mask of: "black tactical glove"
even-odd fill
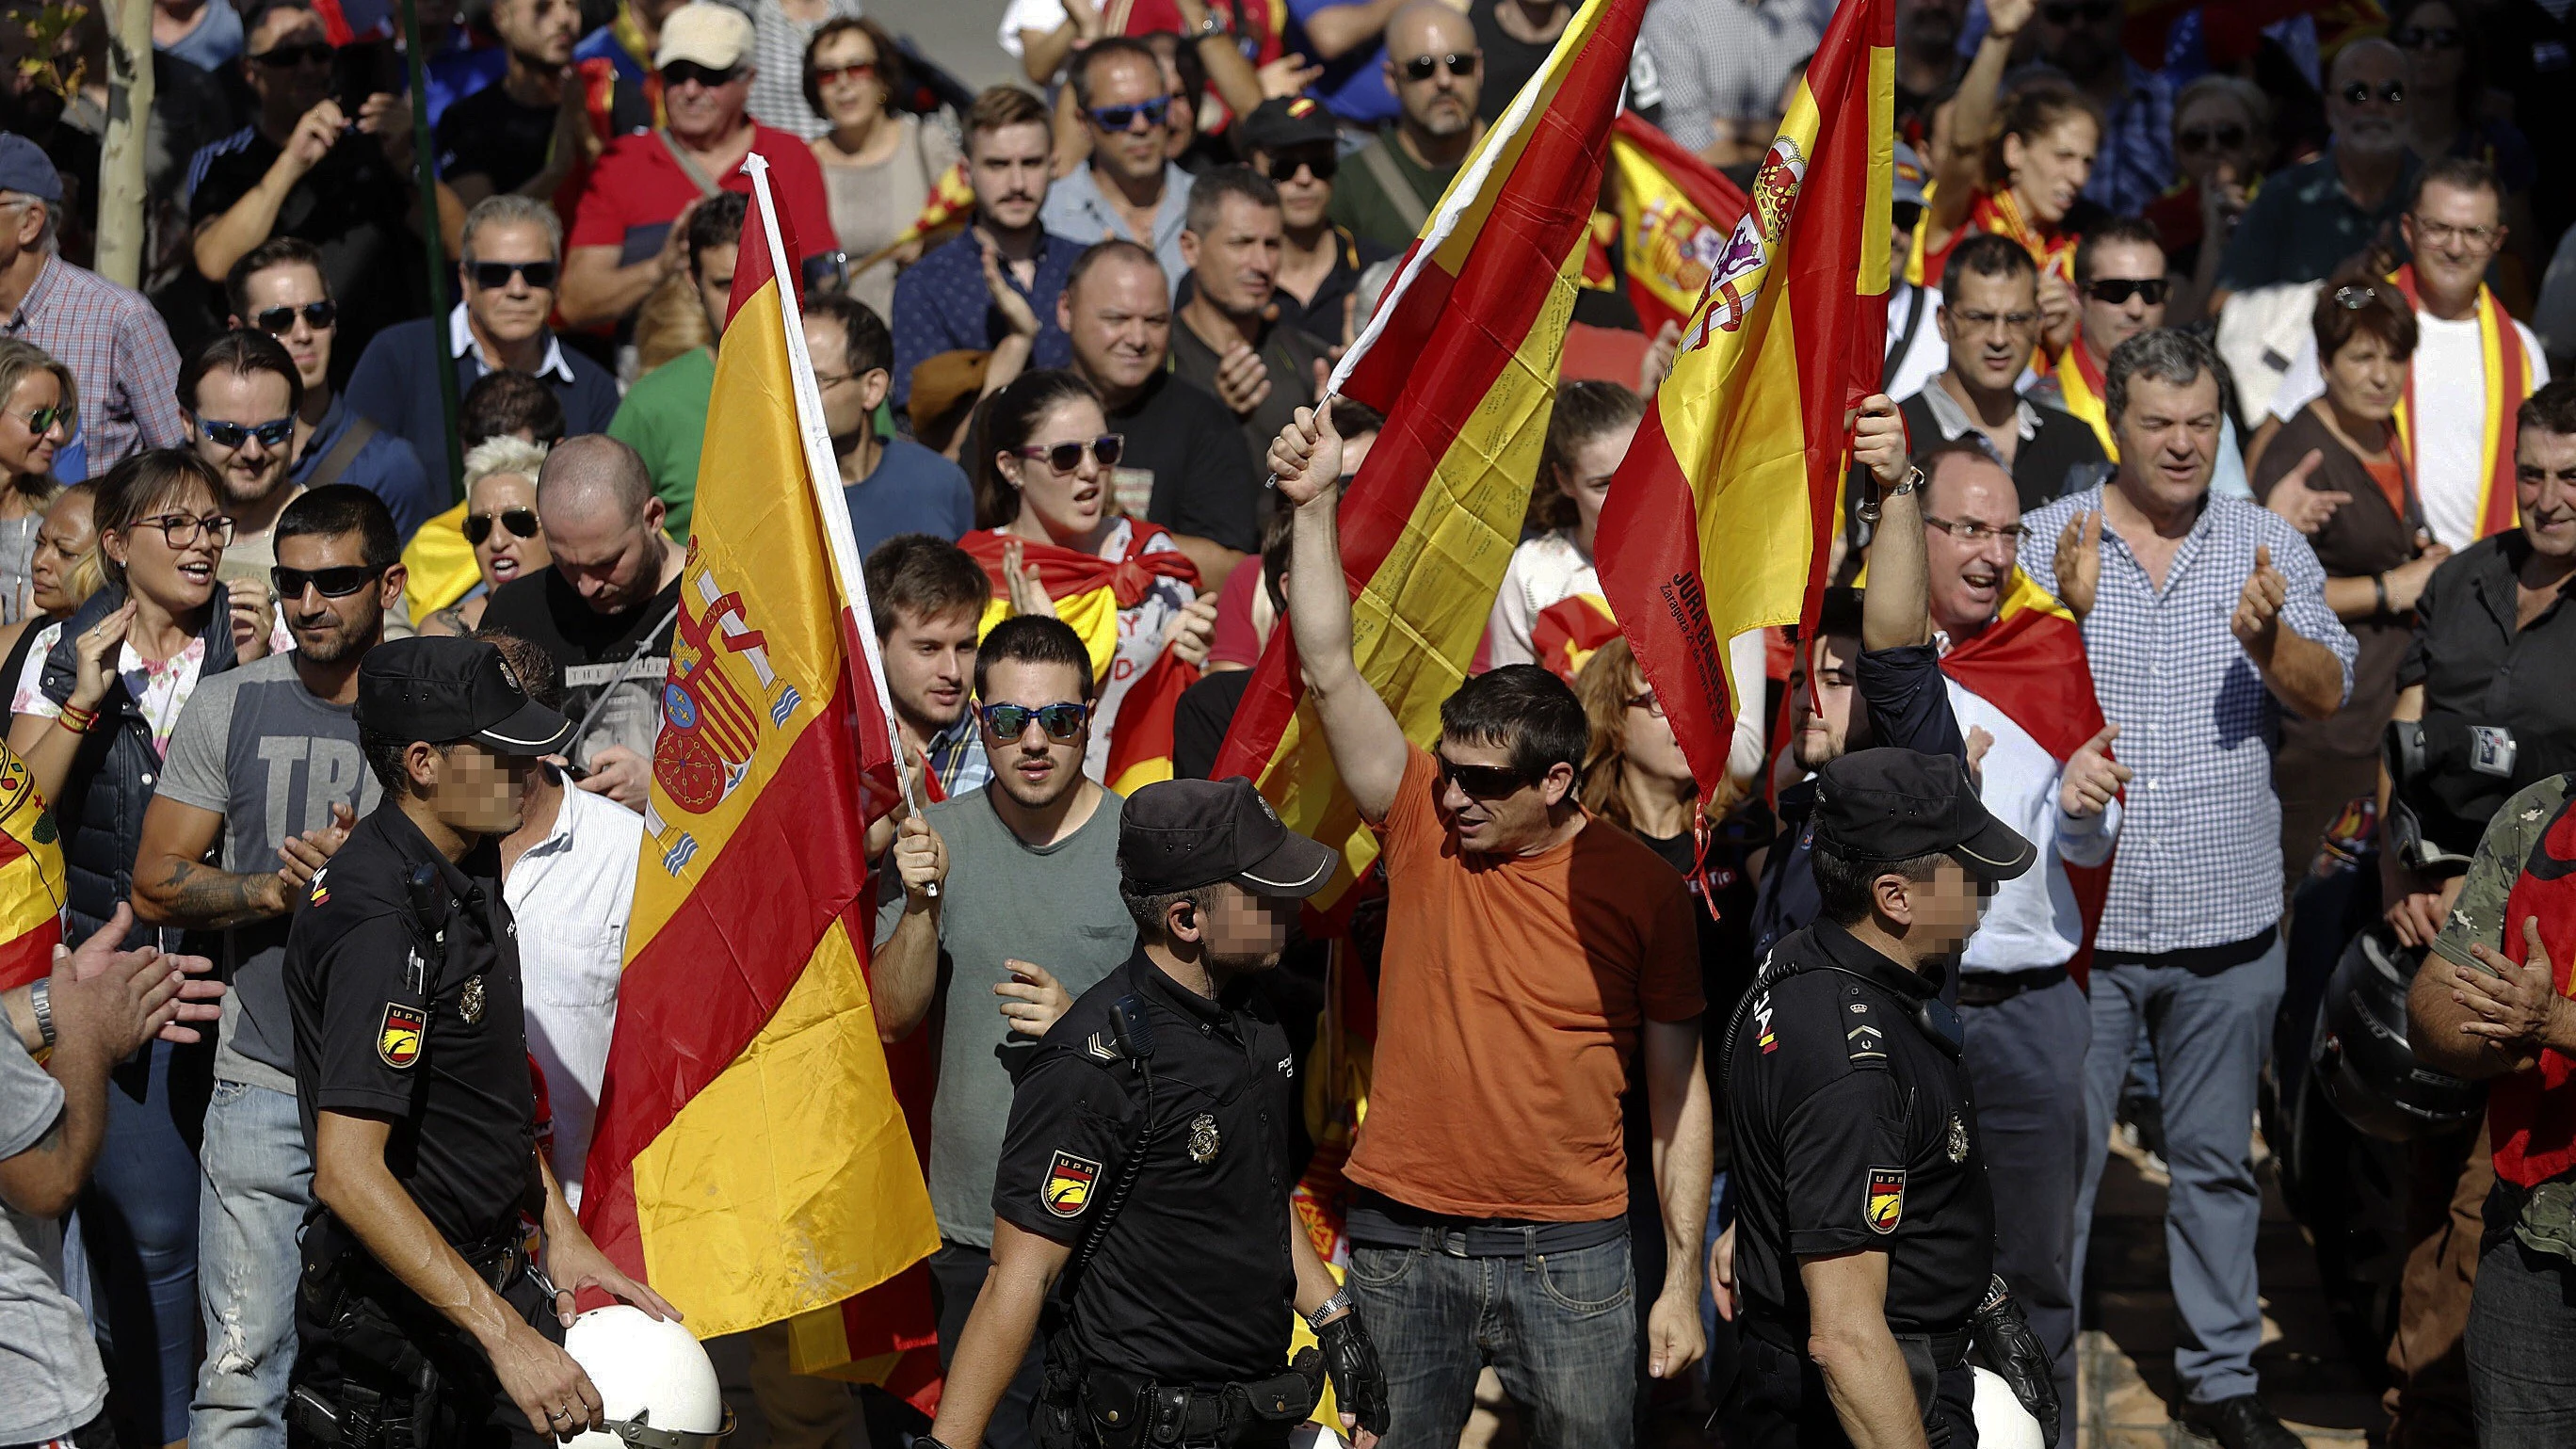
[[[2041,1429],[2043,1444],[2054,1449],[2060,1437],[2060,1413],[2052,1358],[2038,1340],[2000,1276],[1991,1278],[1987,1295],[1975,1313],[1972,1333],[1974,1346],[1987,1367],[2004,1380],[2022,1406],[2033,1415]]]
[[[1389,1426],[1388,1389],[1380,1356],[1355,1309],[1324,1325],[1317,1333],[1341,1412],[1354,1414],[1359,1428],[1373,1434],[1383,1434]]]

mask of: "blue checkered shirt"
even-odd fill
[[[2107,522],[2102,529],[2100,585],[2083,630],[2098,699],[2106,720],[2122,727],[2114,753],[2134,771],[2097,946],[2108,951],[2162,953],[2243,941],[2278,923],[2283,903],[2279,802],[2270,777],[2281,709],[2228,625],[2260,544],[2287,579],[2286,627],[2331,649],[2342,664],[2344,696],[2349,696],[2357,644],[2324,601],[2325,574],[2306,540],[2280,517],[2249,501],[2212,495],[2174,557],[2161,592]],[[2019,563],[2044,590],[2057,592],[2054,550],[2063,527],[2078,510],[2100,511],[2104,490],[2098,487],[2050,503],[2023,518],[2031,533]]]
[[[967,711],[957,722],[931,740],[927,751],[930,765],[940,782],[944,798],[955,799],[989,783],[994,775],[989,756],[983,746],[979,718],[971,700]]]
[[[2081,195],[2119,216],[2137,216],[2164,193],[2176,177],[2176,160],[2172,148],[2173,84],[2162,75],[2125,58],[2127,93],[2108,117],[2093,167]]]

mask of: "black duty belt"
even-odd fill
[[[2050,988],[2070,978],[2064,965],[2017,971],[1962,971],[1957,988],[1958,1005],[1968,1007],[1992,1007],[2031,992]]]
[[[1300,1423],[1312,1413],[1324,1386],[1321,1360],[1310,1348],[1300,1355],[1297,1365],[1267,1379],[1208,1387],[1158,1384],[1135,1375],[1100,1369],[1083,1370],[1050,1361],[1041,1401],[1057,1414],[1042,1416],[1042,1423],[1087,1423],[1087,1431],[1072,1440],[1126,1449],[1197,1446],[1229,1443],[1256,1423]],[[1041,1442],[1060,1442],[1042,1427]]]
[[[1927,1343],[1935,1368],[1944,1370],[1962,1366],[1967,1363],[1972,1339],[1972,1328],[1965,1326],[1941,1332],[1923,1332],[1898,1329],[1891,1325],[1891,1333],[1900,1341],[1911,1339]],[[1808,1355],[1804,1337],[1777,1320],[1748,1314],[1741,1320],[1746,1330],[1759,1339],[1803,1359]]]

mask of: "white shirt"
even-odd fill
[[[2409,419],[2415,433],[2416,485],[2427,523],[2437,540],[2455,550],[2464,549],[2481,537],[2478,510],[2483,484],[2483,429],[2488,414],[2479,328],[2474,315],[2462,321],[2447,321],[2418,310],[2419,341],[2412,360],[2416,404]],[[2285,422],[2326,391],[2312,333],[2282,380],[2269,411]],[[2531,360],[2534,391],[2551,380],[2546,358],[2532,330],[2515,321],[2526,356]]]
[[[1918,393],[1949,365],[1948,347],[1940,335],[1936,318],[1943,301],[1939,287],[1922,287],[1923,305],[1920,321],[1901,358],[1894,353],[1899,341],[1906,341],[1902,329],[1917,288],[1900,280],[1890,290],[1888,305],[1887,354],[1891,369],[1884,392],[1899,402]]]
[[[550,1159],[569,1203],[576,1207],[614,1025],[625,934],[641,850],[643,817],[604,797],[566,786],[551,831],[512,862],[504,881],[504,895],[517,922],[529,1051],[545,1076],[554,1129]]]
[[[2065,965],[2082,946],[2083,924],[2065,865],[2098,866],[2110,860],[2119,827],[2120,803],[2115,798],[2102,815],[2067,817],[2056,803],[2062,775],[2059,761],[2000,709],[1944,675],[1945,686],[1962,734],[1981,726],[1994,740],[1980,762],[1980,798],[1990,813],[2029,839],[2040,853],[2039,867],[2001,884],[1961,958],[1961,971],[2023,971]]]

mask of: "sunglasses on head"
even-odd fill
[[[713,68],[691,61],[676,61],[659,69],[666,88],[676,88],[693,82],[707,89],[721,88],[734,82],[742,72],[740,67]]]
[[[2251,134],[2245,125],[2234,123],[2224,123],[2214,126],[2197,126],[2184,129],[2177,135],[2177,148],[2183,152],[2196,153],[2216,150],[2229,151],[2241,149],[2248,143]]]
[[[1078,467],[1086,450],[1104,467],[1114,467],[1123,453],[1123,435],[1114,433],[1100,436],[1087,442],[1063,442],[1044,447],[1030,446],[1013,449],[1014,454],[1025,459],[1044,460],[1056,473],[1071,473]]]
[[[289,416],[254,425],[205,419],[199,419],[199,428],[209,440],[221,448],[238,449],[254,436],[265,448],[273,450],[285,447],[292,438],[295,419]]]
[[[879,69],[874,61],[863,61],[828,67],[818,67],[812,74],[817,87],[827,87],[850,81],[875,78]]]
[[[2369,103],[2375,98],[2382,103],[2393,105],[2402,103],[2407,95],[2403,81],[2391,80],[2382,83],[2374,90],[2370,83],[2356,80],[2343,87],[2340,93],[2346,103],[2357,106]]]
[[[1331,181],[1338,172],[1338,155],[1331,147],[1287,153],[1273,153],[1266,158],[1265,169],[1268,178],[1276,183],[1284,183],[1293,179],[1301,168],[1320,181]]]
[[[1444,67],[1452,77],[1464,78],[1475,74],[1480,63],[1480,54],[1475,52],[1458,53],[1453,52],[1437,57],[1428,54],[1415,56],[1404,62],[1404,75],[1411,81],[1419,82],[1431,79],[1437,70]]]
[[[23,422],[32,435],[40,438],[50,433],[58,425],[69,431],[77,428],[76,408],[69,404],[59,404],[49,407],[39,408],[24,417]]]
[[[292,332],[298,313],[314,332],[331,330],[336,325],[336,304],[328,299],[295,306],[274,306],[259,311],[251,318],[257,330],[272,336],[284,336]]]
[[[1472,800],[1489,801],[1505,798],[1530,784],[1531,776],[1510,766],[1458,764],[1441,755],[1435,755],[1440,780],[1444,786],[1454,785]]]
[[[2141,297],[2150,306],[2163,305],[2169,293],[2169,280],[2164,278],[2124,279],[2104,278],[2087,283],[2086,290],[2091,298],[2109,305],[2123,305],[2133,296]]]
[[[1059,702],[1037,707],[1014,704],[991,704],[980,706],[978,713],[986,731],[996,739],[1017,741],[1033,719],[1049,739],[1057,743],[1068,743],[1080,736],[1090,716],[1090,706],[1073,702]]]
[[[510,508],[491,513],[470,514],[462,521],[461,530],[471,545],[480,546],[492,535],[496,520],[512,534],[520,538],[535,538],[540,530],[539,519],[531,508]]]
[[[476,261],[469,264],[470,274],[477,288],[483,290],[501,290],[506,288],[514,275],[523,277],[530,289],[547,290],[553,288],[558,272],[557,264],[550,260],[521,262]]]
[[[279,599],[290,601],[300,599],[309,585],[326,598],[340,598],[355,594],[384,575],[385,569],[360,566],[342,566],[308,570],[290,568],[281,565],[271,567],[271,579]]]
[[[2349,284],[2337,288],[2333,295],[2333,299],[2337,306],[2346,311],[2358,311],[2379,300],[2379,295],[2372,285]]]
[[[2388,39],[2399,48],[2409,50],[2440,50],[2456,48],[2462,44],[2465,32],[2455,27],[2430,27],[2408,26],[2391,32]]]
[[[1124,132],[1131,129],[1140,116],[1148,127],[1160,127],[1165,123],[1171,101],[1170,97],[1166,96],[1132,104],[1090,107],[1087,113],[1094,123],[1107,132]]]
[[[299,44],[281,44],[268,51],[250,56],[251,61],[276,69],[286,69],[302,64],[328,64],[335,54],[334,47],[325,42],[307,42]]]

